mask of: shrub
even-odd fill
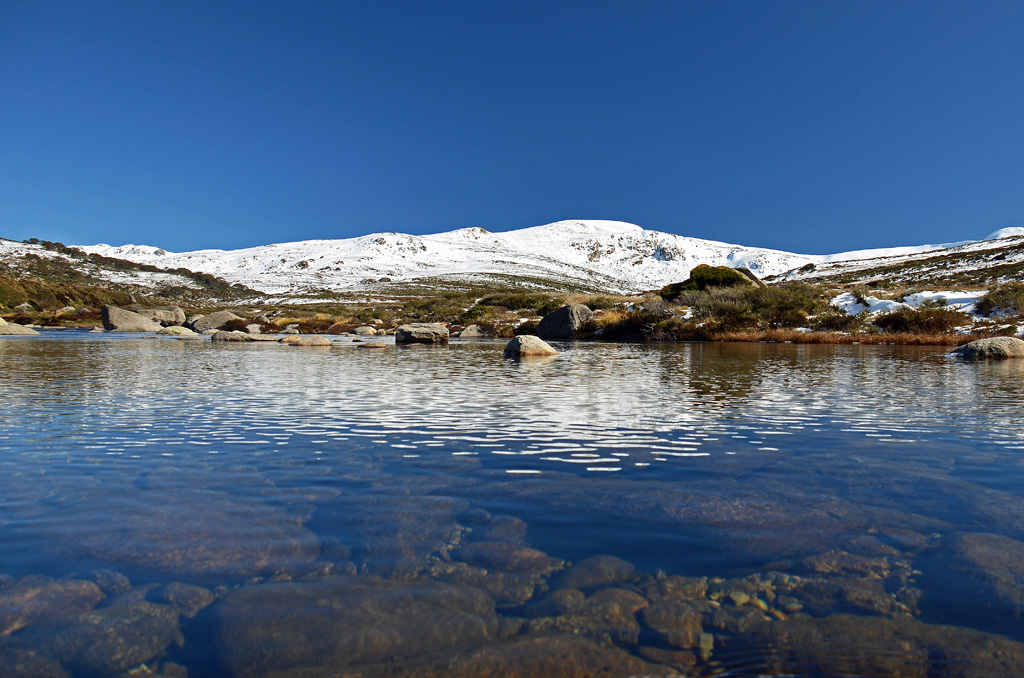
[[[729,267],[723,266],[713,267],[705,264],[701,264],[692,270],[689,278],[685,281],[668,285],[662,288],[659,293],[663,299],[670,301],[679,297],[682,292],[695,290],[702,291],[711,288],[742,287],[752,287],[752,281],[744,275]]]
[[[931,333],[940,334],[952,332],[957,326],[968,324],[970,319],[965,313],[941,307],[923,307],[915,309],[905,307],[876,317],[873,322],[876,326],[886,332],[913,333]]]
[[[1024,282],[1012,281],[994,286],[975,306],[979,312],[986,316],[990,316],[993,312],[999,312],[1008,315],[1024,315]]]
[[[812,322],[812,329],[819,331],[838,332],[855,332],[861,328],[865,320],[865,314],[858,314],[852,315],[841,309],[834,307],[830,307],[815,316]]]

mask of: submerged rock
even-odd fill
[[[399,326],[395,332],[395,338],[396,344],[412,344],[416,343],[433,344],[447,344],[449,339],[449,330],[443,323],[413,323]]]
[[[85,557],[108,563],[123,571],[205,580],[220,580],[224,577],[241,577],[279,571],[315,560],[320,553],[316,536],[302,527],[289,512],[259,503],[239,500],[225,493],[172,487],[167,490],[125,493],[105,500],[67,508],[68,519],[51,527],[60,550],[78,557]],[[117,530],[109,529],[110,515],[118,515]]]
[[[179,614],[169,607],[143,602],[132,606],[121,606],[96,609],[86,612],[69,615],[56,622],[35,625],[23,631],[18,637],[41,654],[58,660],[76,675],[89,676],[106,676],[129,670],[141,664],[161,657],[173,642],[183,642],[177,623]]]
[[[104,328],[109,331],[128,332],[156,332],[162,329],[162,325],[146,316],[114,306],[106,305],[101,308],[101,317]]]
[[[562,561],[550,557],[539,550],[513,543],[490,541],[469,543],[461,546],[452,554],[458,560],[482,567],[532,576],[545,576],[561,567]]]
[[[314,582],[255,585],[233,590],[197,617],[192,629],[198,642],[212,652],[209,659],[219,665],[217,675],[246,678],[288,671],[316,676],[318,670],[340,675],[380,662],[394,663],[437,652],[451,656],[453,651],[492,642],[498,638],[499,626],[492,599],[477,589],[434,582],[396,582],[363,577],[329,577]]]
[[[593,311],[583,304],[571,304],[563,307],[546,315],[540,322],[537,328],[537,336],[543,339],[559,341],[566,341],[575,339],[582,328],[593,316]]]
[[[783,622],[762,622],[751,628],[749,633],[729,638],[724,649],[715,649],[714,658],[744,675],[814,675],[899,676],[903,678],[957,678],[968,676],[1007,678],[1020,675],[1020,668],[1024,663],[1024,644],[963,627],[932,625],[910,620],[848,615],[834,615],[820,619],[804,618]]]
[[[631,580],[635,574],[635,566],[629,562],[613,556],[594,556],[580,561],[560,572],[551,580],[551,589],[568,588],[574,588],[582,590],[601,588]]]
[[[504,350],[504,356],[507,358],[517,358],[535,356],[553,356],[558,354],[558,351],[553,348],[541,339],[531,335],[521,335],[511,340],[506,346]]]
[[[42,655],[22,642],[7,638],[0,638],[0,675],[4,678],[69,678],[69,674],[64,669],[58,661]]]
[[[58,619],[73,613],[85,611],[93,607],[106,596],[94,582],[79,580],[57,580],[41,576],[29,576],[6,581],[0,589],[0,636],[6,636],[32,624]]]
[[[973,341],[956,349],[951,353],[967,359],[997,359],[1024,358],[1024,340],[1016,337],[992,337]]]

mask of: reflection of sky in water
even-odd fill
[[[940,349],[699,344],[648,346],[581,344],[550,361],[515,363],[502,359],[500,342],[454,344],[448,349],[420,348],[310,351],[271,344],[216,346],[209,343],[100,337],[85,340],[0,341],[5,388],[0,424],[0,451],[68,455],[78,464],[222,454],[231,458],[281,456],[338,463],[348,454],[373,454],[375,459],[432,459],[439,456],[478,457],[486,467],[527,475],[554,469],[593,473],[676,468],[757,454],[806,453],[852,440],[859,450],[924,447],[921,443],[939,436],[994,449],[1024,449],[1024,435],[1015,424],[1019,406],[1021,368],[1011,364],[969,365],[945,359]]]

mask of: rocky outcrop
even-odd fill
[[[511,340],[506,346],[504,350],[504,356],[507,358],[518,358],[534,356],[553,356],[559,353],[540,338],[528,335],[522,335]]]
[[[413,344],[417,343],[430,344],[447,344],[449,340],[449,330],[443,323],[413,323],[399,326],[395,332],[396,344]]]
[[[13,323],[9,323],[0,318],[0,336],[28,336],[39,335],[39,332],[31,328],[25,327],[19,324]]]
[[[161,324],[143,315],[114,306],[106,305],[101,308],[101,317],[104,328],[109,331],[128,332],[156,332],[163,328]]]
[[[1024,340],[1016,337],[991,337],[970,342],[954,350],[953,354],[964,358],[977,360],[990,359],[1024,358]]]
[[[201,333],[208,330],[217,329],[221,329],[230,322],[244,320],[241,317],[229,311],[219,311],[209,314],[190,318],[186,325],[195,331]]]
[[[586,306],[582,304],[570,304],[550,313],[541,320],[537,328],[537,336],[544,340],[566,341],[575,339],[583,327],[593,316],[593,312]]]
[[[146,308],[139,304],[134,304],[128,308],[132,311],[159,323],[164,326],[181,325],[185,322],[186,318],[184,311],[178,306],[171,305],[152,308]]]

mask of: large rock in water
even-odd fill
[[[518,358],[536,356],[553,356],[559,353],[540,338],[528,335],[523,335],[514,338],[507,344],[504,350],[504,356],[507,358]]]
[[[218,311],[191,319],[186,325],[191,327],[194,331],[201,333],[208,330],[221,329],[230,322],[236,320],[244,320],[243,318],[229,311]]]
[[[106,305],[101,308],[101,317],[104,328],[109,331],[132,332],[156,332],[163,328],[161,324],[147,317],[131,311],[114,306]]]
[[[13,336],[22,335],[26,336],[39,335],[39,332],[30,328],[14,323],[8,323],[0,317],[0,336],[7,335]]]
[[[130,310],[160,323],[164,326],[179,325],[183,324],[186,319],[185,313],[180,307],[173,305],[163,306],[152,308],[146,308],[139,304],[134,304],[130,307]]]
[[[953,354],[969,359],[995,359],[1024,358],[1024,340],[1014,337],[993,337],[973,341],[954,350]]]
[[[275,583],[235,588],[198,616],[190,629],[213,655],[212,659],[220,664],[216,675],[244,678],[273,675],[362,675],[361,669],[366,666],[368,675],[376,675],[371,665],[381,663],[393,664],[432,653],[443,653],[450,657],[454,650],[479,646],[496,640],[499,626],[492,599],[477,589],[432,582],[392,582],[369,577],[337,576],[306,583]]]
[[[550,313],[543,318],[537,327],[537,336],[544,340],[566,341],[575,339],[584,324],[593,317],[593,312],[586,306],[582,304],[570,304]]]
[[[399,326],[395,333],[396,344],[412,344],[416,343],[433,344],[447,344],[449,339],[449,330],[443,323],[413,323]]]

